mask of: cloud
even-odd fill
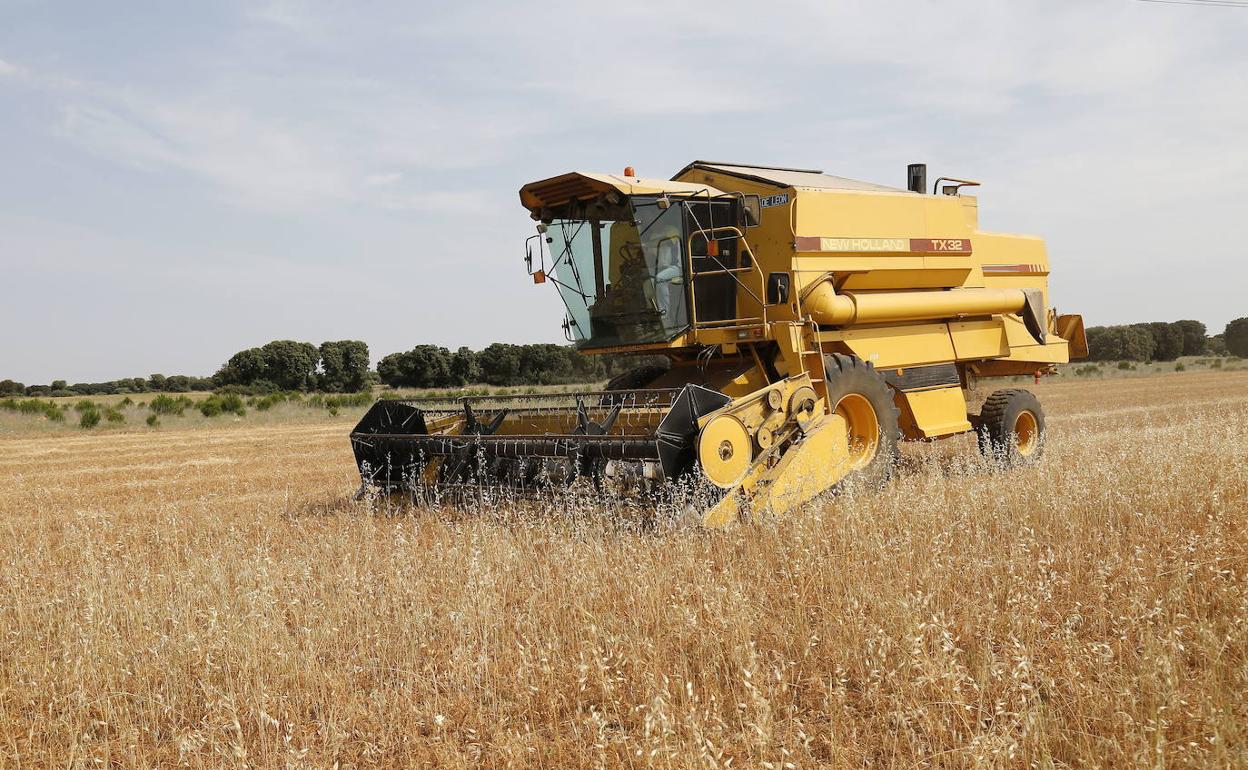
[[[20,68],[0,58],[0,77],[15,76],[21,73]]]
[[[373,173],[366,176],[364,181],[366,185],[373,187],[391,185],[399,181],[403,176],[401,172],[383,172],[379,173]]]
[[[73,100],[64,109],[59,131],[61,135],[96,155],[146,171],[175,170],[189,173],[214,184],[239,202],[264,209],[290,210],[323,205],[349,197],[349,188],[331,148],[315,145],[308,137],[278,121],[264,119],[228,105],[198,104],[192,101],[162,103],[143,96],[110,94],[97,89],[92,100]]]

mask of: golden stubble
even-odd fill
[[[1248,375],[1229,371],[1036,386],[1049,415],[1047,456],[1039,467],[1001,472],[979,458],[967,438],[908,448],[898,476],[881,494],[851,489],[793,517],[716,532],[639,530],[591,506],[494,504],[475,512],[391,510],[349,501],[356,483],[344,421],[76,435],[17,435],[0,440],[0,761],[3,767],[993,767],[1248,766],[1248,533]]]

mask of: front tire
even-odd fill
[[[1026,465],[1038,461],[1042,454],[1045,435],[1045,421],[1043,411],[1035,395],[1024,389],[1004,389],[992,393],[984,403],[980,416],[979,439],[980,450],[987,456],[1000,460],[1010,466]]]
[[[898,454],[899,430],[899,411],[893,400],[892,391],[872,364],[850,355],[834,353],[824,356],[827,391],[832,410],[846,420],[849,430],[851,466],[850,476],[873,486],[881,486],[891,477]]]

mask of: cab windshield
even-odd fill
[[[552,260],[552,277],[568,310],[574,342],[580,349],[661,342],[673,339],[689,326],[681,206],[660,207],[657,198],[630,198],[615,206],[588,209],[585,219],[556,219],[547,226],[547,242]]]

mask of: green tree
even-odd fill
[[[370,362],[367,344],[361,341],[344,340],[323,342],[319,351],[322,373],[319,378],[319,386],[322,390],[334,392],[357,392],[363,390],[366,386]]]
[[[572,371],[572,364],[568,354],[569,349],[564,346],[552,344],[531,344],[520,347],[520,364],[517,384],[554,384],[569,381]]]
[[[0,380],[0,395],[9,396],[17,396],[24,395],[26,390],[25,385],[10,379]]]
[[[175,375],[167,378],[165,390],[169,392],[188,392],[190,389],[190,378],[184,375]]]
[[[498,386],[510,386],[519,383],[521,367],[521,354],[518,346],[504,343],[494,343],[482,350],[478,356],[478,361],[481,373],[481,379],[488,384]]]
[[[148,387],[151,391],[156,392],[164,391],[166,388],[166,376],[158,373],[149,375],[148,380]]]
[[[1159,361],[1172,361],[1182,354],[1184,343],[1182,330],[1175,324],[1164,322],[1153,322],[1137,325],[1145,329],[1152,335],[1154,343],[1152,358]]]
[[[1127,326],[1091,327],[1086,331],[1089,347],[1089,359],[1104,361],[1124,360],[1143,361],[1148,360],[1153,356],[1155,343],[1151,331],[1141,325]]]
[[[1214,334],[1209,340],[1207,350],[1211,356],[1226,356],[1227,352],[1227,338],[1219,334]],[[26,388],[27,397],[30,393],[30,388]]]
[[[378,362],[377,371],[382,382],[392,387],[406,387],[427,388],[451,386],[454,382],[451,371],[451,353],[445,348],[433,345],[419,345],[409,351],[387,355]]]
[[[235,354],[212,378],[218,387],[231,385],[252,386],[261,381],[269,381],[280,390],[308,390],[316,386],[316,369],[320,358],[319,351],[310,343],[287,340],[271,341],[260,348],[251,348]]]
[[[1174,323],[1181,333],[1183,342],[1182,355],[1187,356],[1203,355],[1206,351],[1208,341],[1206,325],[1201,322],[1193,320],[1181,320]]]
[[[212,378],[220,385],[248,385],[259,379],[264,379],[266,375],[266,358],[264,352],[259,348],[250,348],[234,354],[218,372]]]
[[[1241,357],[1248,357],[1248,317],[1242,317],[1231,321],[1226,327],[1222,335],[1227,350],[1230,354]]]
[[[315,387],[316,381],[315,371],[319,360],[319,354],[316,347],[309,343],[286,340],[268,342],[261,349],[264,358],[265,370],[265,379],[272,381],[282,390],[309,390]]]
[[[477,382],[481,375],[476,353],[467,347],[460,347],[451,357],[451,375],[456,384],[461,386]]]

